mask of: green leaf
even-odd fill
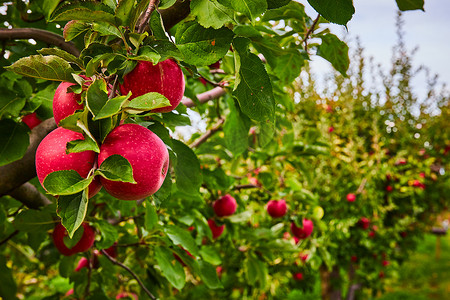
[[[91,84],[89,86],[86,95],[87,102],[87,106],[90,112],[96,117],[96,116],[101,110],[104,107],[108,100],[108,95],[106,89],[106,82],[103,80],[96,80]]]
[[[268,9],[275,9],[286,5],[292,0],[267,0],[268,5]]]
[[[219,3],[217,0],[192,0],[190,6],[192,14],[197,17],[197,20],[199,24],[206,28],[211,27],[215,29],[219,29],[227,23],[234,22],[234,13],[232,9]]]
[[[92,25],[92,29],[97,32],[100,33],[101,36],[114,36],[118,38],[121,38],[122,36],[118,28],[106,22],[97,22]]]
[[[91,24],[90,24],[86,22],[75,20],[69,22],[64,26],[63,36],[66,41],[70,41],[87,31],[91,28]]]
[[[100,151],[99,147],[96,141],[92,139],[88,136],[87,135],[84,139],[76,140],[71,141],[66,144],[66,152],[69,153],[77,153],[87,151],[93,151],[97,153],[101,152]]]
[[[65,246],[70,249],[74,247],[82,238],[84,233],[84,227],[80,226],[74,233],[71,237],[67,236],[65,236],[63,237],[63,241]]]
[[[220,3],[228,7],[232,7],[235,10],[243,14],[249,18],[252,22],[267,10],[268,4],[266,0],[219,0]]]
[[[159,9],[166,9],[170,7],[176,3],[176,0],[161,0],[159,5],[158,8]]]
[[[209,263],[205,261],[198,261],[199,269],[199,274],[201,278],[205,284],[208,288],[213,289],[223,288],[223,286],[217,275],[216,268],[212,265]]]
[[[229,49],[234,33],[227,28],[216,29],[210,28],[205,28],[196,22],[190,21],[179,25],[176,35],[177,46],[184,56],[184,61],[189,64],[200,66],[208,65],[214,63],[223,57]]]
[[[9,119],[0,120],[0,166],[5,165],[22,158],[26,151],[29,145],[29,140],[28,129],[26,125],[22,123],[17,123]]]
[[[167,225],[164,229],[164,231],[170,239],[175,245],[180,245],[186,250],[190,252],[193,256],[197,256],[199,255],[198,248],[193,238],[189,232],[176,226],[172,225]]]
[[[99,2],[87,1],[81,2],[75,2],[68,4],[64,5],[53,13],[51,21],[67,21],[76,20],[94,22],[107,22],[111,24],[115,25],[115,18],[111,9],[106,5]]]
[[[346,25],[347,23],[352,17],[355,12],[355,8],[354,8],[352,0],[337,0],[333,1],[325,0],[308,0],[309,4],[319,13],[326,19],[331,22],[342,25]]]
[[[144,225],[146,230],[149,231],[150,231],[156,226],[158,221],[158,217],[155,206],[150,202],[146,202],[146,206],[145,221]]]
[[[10,70],[18,74],[25,76],[38,78],[46,80],[74,82],[72,75],[74,72],[73,68],[70,65],[66,60],[54,55],[45,56],[37,55],[33,55],[31,56],[22,58],[13,63],[12,65],[5,68]]]
[[[132,60],[136,60],[149,61],[155,64],[159,62],[161,58],[161,56],[156,50],[149,46],[144,46],[139,49],[137,56],[131,58]]]
[[[89,186],[93,179],[92,175],[89,178],[85,179],[80,176],[77,171],[73,170],[63,170],[61,171],[56,171],[51,173],[46,176],[43,182],[44,187],[50,194],[57,195],[70,195],[75,194],[82,191]]]
[[[76,256],[72,255],[73,256],[63,256],[59,261],[58,267],[59,275],[65,278],[68,278],[73,271],[73,268],[75,261]]]
[[[204,260],[209,263],[216,266],[222,264],[222,260],[218,252],[214,247],[210,246],[203,246],[200,250],[200,252],[199,253]]]
[[[50,17],[53,12],[57,7],[60,2],[60,0],[43,0],[42,5],[42,11],[44,14],[47,21],[49,21]]]
[[[235,157],[237,157],[248,149],[248,135],[249,127],[244,120],[247,119],[245,115],[241,115],[239,108],[236,108],[233,100],[229,101],[230,113],[227,115],[223,130],[224,134],[226,147],[232,152]]]
[[[57,56],[69,62],[77,64],[81,69],[83,66],[83,64],[82,60],[71,54],[63,50],[56,48],[43,48],[37,51],[37,52],[42,55],[52,55]]]
[[[173,139],[173,149],[177,156],[177,162],[174,168],[175,170],[176,184],[179,190],[189,194],[194,194],[198,193],[199,188],[202,182],[202,177],[199,160],[195,154],[188,146],[181,142]]]
[[[274,123],[268,122],[261,122],[259,125],[260,131],[258,135],[258,143],[260,147],[264,147],[269,144],[269,142],[273,139],[275,132],[275,127]]]
[[[153,199],[158,203],[161,203],[165,201],[170,199],[172,192],[172,179],[169,172],[169,174],[165,177],[165,179],[160,189],[153,195]]]
[[[131,13],[134,7],[135,0],[123,0],[119,1],[115,11],[115,16],[117,20],[119,25],[126,26],[130,26],[131,21],[133,17],[132,13]]]
[[[257,259],[250,255],[245,261],[244,263],[245,269],[245,276],[247,281],[249,285],[254,285],[256,282],[258,278],[258,274],[259,268],[258,264]]]
[[[49,212],[37,210],[33,210],[25,210],[21,212],[15,217],[14,222],[14,226],[17,230],[27,232],[31,232],[35,233],[41,231],[46,231],[54,228],[55,224],[51,214]]]
[[[22,98],[18,93],[15,93],[7,89],[4,89],[2,93],[0,95],[0,119],[4,116],[19,116],[22,110],[26,104],[26,100],[23,96]]]
[[[99,168],[95,172],[96,175],[100,175],[105,178],[109,180],[115,181],[119,181],[132,183],[136,183],[133,177],[133,170],[131,165],[127,159],[120,155],[115,154],[110,156],[103,161]]]
[[[17,285],[14,279],[12,270],[7,266],[7,259],[5,255],[1,255],[3,256],[0,256],[0,296],[4,298],[2,299],[8,300],[12,300],[17,299],[16,295],[17,291]]]
[[[150,111],[157,108],[169,106],[170,102],[166,97],[156,92],[150,92],[143,95],[137,97],[128,102],[124,109],[131,114],[135,114],[140,113],[146,111]]]
[[[93,120],[97,120],[111,117],[119,113],[124,105],[128,100],[130,98],[131,94],[130,94],[126,96],[119,96],[108,100],[93,119]]]
[[[184,287],[185,283],[185,273],[183,268],[181,264],[176,261],[175,260],[175,264],[171,264],[174,259],[172,253],[169,248],[164,247],[160,246],[155,248],[155,258],[159,266],[162,273],[174,287],[180,290]]]
[[[57,201],[57,213],[61,220],[62,225],[67,229],[70,238],[72,238],[76,230],[80,227],[83,222],[87,212],[88,203],[88,199],[85,191],[72,195],[68,195],[60,196]]]
[[[275,105],[275,100],[273,96],[272,86],[269,77],[263,64],[259,57],[254,54],[249,52],[248,47],[249,40],[245,38],[235,38],[233,44],[237,53],[237,66],[239,67],[233,94],[237,99],[243,112],[252,119],[260,121],[264,121],[269,120],[274,121]]]
[[[348,50],[349,50],[348,46],[333,34],[326,34],[321,36],[322,42],[319,47],[318,45],[317,54],[325,59],[331,63],[336,70],[340,72],[343,76],[347,76],[346,72],[348,71],[350,60],[349,62]]]
[[[119,234],[117,226],[115,226],[111,224],[105,220],[98,220],[94,225],[98,228],[101,235],[101,240],[98,242],[96,242],[96,247],[100,249],[105,249],[111,247],[119,238]]]
[[[290,84],[294,80],[300,75],[301,69],[304,65],[305,61],[305,58],[299,50],[295,49],[289,49],[289,51],[285,51],[284,55],[277,57],[276,62],[276,66],[273,71],[277,76],[285,85]]]
[[[424,0],[396,0],[397,5],[400,10],[403,11],[411,10],[415,10],[419,9],[424,11]]]
[[[162,40],[168,40],[168,38],[165,31],[161,15],[158,11],[159,10],[156,10],[152,12],[149,23],[152,34],[155,39]]]

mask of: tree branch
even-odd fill
[[[307,41],[309,37],[312,33],[314,31],[315,27],[317,24],[320,18],[320,14],[318,14],[318,15],[311,26],[306,33],[302,41],[305,45],[305,51],[307,47]]]
[[[4,239],[5,240],[0,241],[0,246],[1,246],[6,243],[12,238],[19,233],[19,230],[16,230],[9,235],[9,236]]]
[[[51,204],[52,202],[36,188],[33,184],[27,182],[10,192],[9,195],[24,204],[29,208],[34,209]]]
[[[140,22],[137,27],[137,32],[139,33],[143,33],[147,25],[148,25],[151,14],[157,7],[159,3],[159,0],[150,0],[149,3],[149,4],[140,21]]]
[[[216,99],[220,97],[225,94],[226,94],[226,90],[224,88],[220,87],[216,87],[202,94],[198,94],[197,97],[199,101],[201,104],[209,101],[210,100]],[[192,107],[196,105],[196,104],[193,100],[188,98],[184,98],[181,102],[186,106],[188,107]]]
[[[202,144],[207,141],[208,138],[221,129],[223,122],[224,124],[224,119],[219,119],[219,121],[210,129],[206,131],[206,133],[196,140],[190,145],[190,148],[196,148]]]
[[[0,40],[28,39],[33,39],[41,41],[58,47],[65,51],[74,55],[78,57],[80,54],[80,50],[77,49],[74,43],[70,42],[66,42],[63,37],[55,33],[48,31],[40,29],[34,28],[13,28],[11,29],[0,29]]]
[[[138,283],[148,296],[152,299],[156,299],[156,297],[148,290],[140,279],[130,268],[118,261],[112,257],[103,249],[102,248],[101,252],[104,256],[114,264],[119,266],[124,269],[128,272],[135,278]]]
[[[36,176],[35,161],[35,155],[38,145],[46,135],[56,128],[56,124],[53,118],[51,118],[43,122],[31,130],[30,140],[30,144],[26,151],[25,155],[21,159],[0,167],[0,196],[11,193],[11,192]]]

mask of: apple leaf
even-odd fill
[[[160,189],[153,195],[153,199],[156,201],[154,202],[160,204],[165,201],[170,199],[172,192],[172,179],[170,173],[165,177],[165,178],[163,183]]]
[[[169,40],[169,39],[165,30],[162,19],[161,14],[157,11],[159,10],[156,10],[152,12],[149,24],[150,24],[150,28],[152,33],[152,35],[155,39],[162,40]]]
[[[195,245],[195,241],[189,232],[176,226],[170,225],[166,225],[164,229],[164,231],[170,239],[175,245],[180,245],[185,249],[191,253],[192,255],[197,257],[199,254],[198,248],[196,244]]]
[[[214,247],[210,246],[203,246],[200,250],[200,252],[199,253],[204,260],[213,265],[219,266],[218,265],[222,264],[222,260],[219,253]]]
[[[417,10],[419,9],[424,11],[424,0],[396,0],[397,5],[400,10],[403,11],[413,10]]]
[[[17,285],[14,279],[12,269],[8,268],[7,263],[11,262],[10,261],[7,257],[6,255],[2,255],[1,257],[0,255],[0,294],[3,298],[4,299],[19,299],[16,297],[17,289]]]
[[[50,212],[30,209],[31,210],[25,210],[20,212],[14,219],[13,226],[18,230],[26,232],[33,232],[46,231],[55,227],[55,223]]]
[[[43,48],[37,51],[37,52],[42,55],[54,55],[59,57],[65,60],[70,63],[73,63],[77,65],[81,68],[83,68],[83,64],[82,60],[67,52],[63,50],[56,48]]]
[[[173,149],[177,156],[177,162],[173,169],[175,169],[176,185],[178,189],[186,193],[190,194],[194,194],[198,193],[199,188],[202,182],[202,176],[199,162],[197,157],[193,151],[188,146],[181,142],[173,139]]]
[[[292,0],[267,0],[268,5],[268,9],[275,9],[286,5]]]
[[[246,16],[250,19],[252,23],[255,22],[256,18],[260,16],[267,10],[268,5],[267,0],[238,0],[240,1],[232,0],[218,0],[221,4],[227,7],[230,7]]]
[[[229,49],[234,33],[227,28],[223,27],[219,29],[207,28],[202,27],[198,22],[190,21],[179,25],[176,34],[177,47],[182,53],[184,57],[184,62],[197,66],[203,66],[213,64],[224,56]]]
[[[120,155],[114,154],[105,159],[100,166],[95,172],[95,175],[99,175],[109,180],[114,181],[119,181],[132,183],[136,183],[133,177],[133,170],[131,165],[127,159]]]
[[[96,141],[92,139],[88,136],[87,135],[84,139],[76,140],[71,141],[66,144],[66,153],[76,153],[86,151],[93,151],[97,153],[101,152],[100,151],[99,147]]]
[[[93,179],[92,175],[86,179],[82,178],[75,170],[63,170],[57,171],[51,173],[46,176],[43,182],[44,187],[50,194],[55,195],[71,195],[82,191],[89,186]]]
[[[355,8],[354,8],[352,0],[337,0],[333,1],[325,0],[308,0],[308,3],[320,14],[326,19],[330,22],[342,25],[346,25],[350,20],[355,12]]]
[[[43,79],[46,80],[59,81],[74,82],[72,75],[74,72],[74,70],[66,60],[60,57],[53,55],[44,56],[40,55],[30,55],[32,56],[25,57],[18,60],[11,65],[5,68],[10,70],[18,74],[25,76]]]
[[[286,85],[290,83],[294,80],[300,75],[301,69],[305,63],[305,59],[307,59],[307,54],[296,49],[289,49],[289,51],[284,51],[285,54],[276,58],[276,66],[273,71],[282,82]]]
[[[101,240],[97,242],[96,243],[96,247],[99,249],[105,249],[110,247],[117,241],[119,237],[119,233],[117,227],[109,223],[105,220],[97,220],[95,224],[96,229],[97,228],[101,235]]]
[[[82,238],[84,233],[84,227],[82,226],[80,226],[74,233],[72,237],[66,236],[63,237],[63,242],[66,247],[70,249],[74,247]]]
[[[67,23],[64,28],[63,35],[63,36],[66,41],[70,41],[89,30],[91,28],[91,24],[88,23],[83,21],[74,20]]]
[[[70,238],[72,238],[75,232],[81,225],[87,213],[88,201],[86,190],[76,194],[60,196],[57,201],[57,215],[61,218],[61,222],[68,232]]]
[[[199,262],[198,260],[198,272],[202,280],[208,288],[213,289],[223,288],[223,286],[217,274],[216,268],[208,262],[200,260]]]
[[[99,2],[85,1],[80,2],[74,2],[62,6],[53,13],[51,19],[52,22],[57,21],[70,21],[75,20],[95,22],[107,22],[111,24],[115,25],[116,21],[112,9],[106,5]]]
[[[170,101],[164,96],[156,92],[150,92],[145,94],[132,99],[132,100],[127,103],[124,109],[131,114],[135,114],[140,113],[154,109],[162,107],[170,106]]]
[[[88,88],[86,95],[86,101],[88,109],[92,113],[95,118],[102,109],[106,104],[108,100],[108,94],[106,88],[106,82],[103,80],[95,80]]]
[[[172,251],[166,247],[159,246],[155,248],[155,258],[159,266],[162,273],[173,286],[179,290],[183,288],[185,284],[185,272],[182,266],[179,262],[175,260],[175,264],[172,264],[173,258]]]
[[[260,58],[248,50],[249,39],[243,38],[235,38],[233,44],[237,54],[236,60],[237,60],[238,73],[236,79],[235,87],[233,94],[237,99],[241,108],[242,112],[252,119],[259,121],[265,121],[267,120],[274,121],[275,107],[275,100],[273,94],[271,82],[266,70]]]
[[[149,46],[144,46],[140,48],[139,49],[137,56],[130,58],[130,59],[134,60],[149,61],[153,63],[153,64],[157,64],[161,59],[161,55],[153,48]]]
[[[121,111],[122,107],[126,104],[128,100],[131,96],[131,93],[127,94],[129,95],[124,96],[120,96],[107,100],[103,107],[99,110],[93,120],[96,121],[96,120],[108,118],[117,114]]]
[[[248,148],[249,119],[241,113],[240,109],[235,106],[233,98],[229,102],[230,113],[227,115],[225,123],[223,128],[225,140],[225,145],[233,154],[236,157],[245,152]]]
[[[234,11],[229,7],[220,4],[218,0],[192,0],[190,6],[192,14],[197,17],[197,20],[199,24],[206,28],[211,27],[215,29],[219,29],[227,23],[234,22]]]
[[[135,0],[123,0],[119,1],[117,6],[115,10],[115,16],[118,24],[122,25],[123,26],[129,26],[133,17],[132,13],[131,13],[134,7]]]
[[[29,140],[28,129],[26,125],[22,123],[17,123],[9,119],[0,120],[0,166],[5,165],[22,158],[26,151],[29,145]]]
[[[342,42],[339,38],[332,34],[326,34],[321,36],[322,42],[317,49],[317,55],[321,56],[332,64],[334,68],[338,71],[345,77],[347,77],[346,73],[349,67],[350,62],[349,60],[348,51],[349,49],[346,43]]]
[[[145,204],[146,206],[145,221],[144,225],[146,230],[149,231],[150,231],[156,226],[158,221],[158,217],[155,206],[149,201]]]

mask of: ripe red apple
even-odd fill
[[[331,125],[328,129],[329,134],[330,133],[334,131],[334,127],[332,126]]]
[[[368,229],[370,225],[370,220],[368,218],[364,217],[362,217],[358,222],[363,229]]]
[[[68,92],[68,87],[75,85],[74,83],[65,82],[61,82],[57,88],[53,100],[53,112],[55,121],[57,126],[61,120],[75,113],[76,110],[82,110],[84,106],[80,104],[81,100],[81,94],[76,94],[72,92]]]
[[[356,255],[352,255],[354,256],[351,256],[351,261],[353,262],[357,262],[358,259]]]
[[[274,218],[278,218],[282,217],[286,214],[287,210],[286,201],[283,199],[279,200],[270,200],[267,205],[267,211],[270,216]]]
[[[389,261],[385,260],[383,260],[382,263],[383,266],[387,266],[391,263]]]
[[[388,192],[392,192],[393,191],[393,187],[389,185],[389,186],[386,187],[386,191]]]
[[[348,193],[346,197],[348,202],[354,202],[356,199],[356,195],[352,193]]]
[[[213,240],[221,236],[225,228],[225,225],[218,226],[213,219],[209,219],[208,222],[208,224],[212,233]]]
[[[33,113],[26,115],[22,117],[22,122],[26,124],[29,128],[31,130],[42,122],[37,116],[37,115],[34,111]]]
[[[54,244],[61,254],[68,256],[73,255],[73,254],[86,251],[91,248],[95,240],[95,231],[91,226],[86,223],[82,223],[83,234],[80,240],[71,248],[67,247],[64,241],[64,237],[68,236],[68,232],[61,223],[58,223],[54,229],[52,236]]]
[[[57,128],[51,132],[42,140],[37,149],[35,161],[36,167],[36,171],[39,181],[42,185],[45,178],[49,173],[64,170],[75,170],[81,177],[86,178],[90,171],[94,166],[96,159],[96,153],[93,151],[85,151],[77,153],[72,153],[66,154],[66,144],[71,141],[80,139],[84,139],[82,134],[63,128]],[[89,198],[93,197],[101,188],[99,181],[94,179],[94,180],[89,187]]]
[[[300,239],[304,239],[308,237],[312,234],[313,230],[313,223],[311,220],[307,219],[303,219],[303,228],[299,227],[298,228],[294,221],[291,224],[291,231],[293,235]]]
[[[309,255],[307,254],[300,253],[299,255],[300,259],[304,262],[306,262],[307,258],[308,260]]]
[[[118,126],[108,134],[100,148],[100,152],[98,158],[98,163],[100,167],[104,160],[112,155],[118,154],[126,158],[131,164],[133,171],[133,176],[137,184],[115,181],[111,181],[101,177],[100,180],[103,186],[108,193],[117,198],[123,200],[139,200],[154,194],[162,185],[167,173],[169,166],[169,156],[168,151],[164,143],[158,136],[148,129],[142,126],[135,124],[124,124]]]
[[[375,236],[375,230],[374,232],[373,230],[369,232],[368,235],[370,238],[376,237]]]
[[[131,299],[138,300],[138,296],[136,294],[127,292],[123,292],[119,293],[116,297],[116,299],[127,298],[127,297]]]
[[[225,194],[227,195],[221,197],[213,203],[213,208],[216,215],[220,217],[229,216],[235,213],[235,212],[237,208],[237,203],[235,199],[235,198],[228,194]]]
[[[300,272],[296,272],[298,273],[294,273],[293,276],[294,280],[299,281],[303,280],[303,274]]]
[[[176,108],[181,101],[185,88],[185,82],[182,70],[174,60],[168,59],[155,65],[151,62],[145,61],[139,61],[135,68],[129,73],[124,76],[124,81],[120,88],[122,95],[126,95],[130,90],[132,93],[131,99],[143,95],[150,92],[156,92],[165,96],[170,102],[170,106],[155,109],[151,112],[169,112]]]
[[[76,268],[75,267],[75,272],[77,272],[81,270],[82,268],[87,267],[88,267],[89,263],[89,261],[86,257],[82,257],[79,261]]]

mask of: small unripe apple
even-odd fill
[[[291,231],[293,235],[300,239],[304,239],[308,237],[312,234],[313,230],[313,223],[311,220],[307,219],[303,219],[303,228],[301,227],[297,227],[297,226],[294,221],[291,224]]]
[[[213,240],[214,239],[216,239],[221,236],[225,228],[225,225],[218,226],[213,219],[209,219],[208,222],[208,224],[212,233]]]
[[[61,120],[73,114],[78,110],[82,110],[84,106],[80,104],[81,100],[81,96],[82,95],[67,91],[69,87],[75,85],[74,83],[65,82],[61,82],[57,88],[53,100],[53,113],[56,124],[58,125]]]
[[[151,195],[158,191],[165,179],[169,166],[169,156],[168,151],[164,143],[158,136],[148,129],[142,126],[135,124],[124,124],[118,126],[108,134],[100,148],[100,152],[98,158],[98,163],[100,167],[104,160],[112,155],[120,155],[127,159],[132,166],[134,179],[137,184],[108,180],[102,177],[100,179],[103,186],[108,193],[117,198],[123,200],[137,200],[142,199]]]
[[[54,229],[52,236],[55,247],[59,250],[60,253],[66,256],[69,256],[77,253],[86,251],[91,248],[95,240],[95,231],[91,226],[86,223],[82,223],[83,234],[79,241],[71,248],[67,247],[64,241],[64,237],[68,236],[68,232],[61,223],[58,223]]]
[[[267,205],[267,211],[269,215],[273,218],[278,218],[282,217],[286,214],[287,210],[286,201],[283,199],[279,200],[270,200]]]
[[[225,195],[221,197],[213,203],[213,208],[216,215],[220,217],[230,216],[230,215],[234,214],[237,208],[237,203],[235,199],[235,198],[228,194]]]
[[[26,124],[29,128],[31,130],[42,122],[37,116],[36,112],[33,112],[33,113],[26,115],[22,117],[22,122]]]
[[[352,193],[348,193],[346,197],[348,202],[354,202],[356,199],[356,195]]]
[[[362,217],[358,222],[363,229],[368,229],[370,225],[370,220],[368,218],[364,217]]]
[[[37,149],[35,158],[36,172],[41,186],[46,176],[52,172],[66,170],[75,170],[81,177],[86,178],[92,168],[94,167],[96,159],[96,153],[93,151],[86,151],[66,154],[66,144],[71,141],[84,139],[82,134],[63,128],[57,128],[51,132],[42,140]],[[95,179],[89,186],[89,198],[93,197],[101,188],[101,184]]]
[[[185,90],[185,82],[182,70],[174,60],[169,59],[161,62],[155,65],[151,62],[145,61],[139,61],[134,69],[123,77],[124,81],[120,88],[122,95],[127,95],[131,90],[132,94],[131,99],[143,95],[150,92],[156,92],[161,94],[167,98],[170,102],[170,106],[155,109],[151,112],[169,112],[176,108],[181,101]]]

